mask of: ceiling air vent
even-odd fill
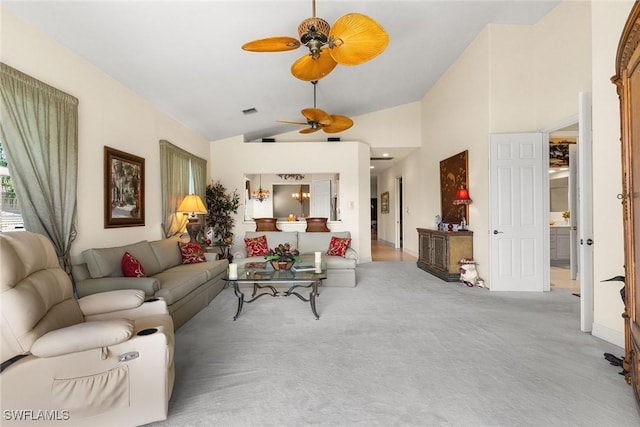
[[[262,142],[275,142],[275,138],[262,138]]]
[[[256,108],[252,107],[253,108],[250,108],[242,110],[242,113],[245,115],[253,114],[258,112]]]
[[[386,156],[388,157],[370,157],[371,162],[372,161],[387,160],[393,160],[393,157],[392,157]]]

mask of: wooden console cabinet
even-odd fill
[[[419,248],[419,254],[417,264],[418,267],[446,281],[454,282],[459,280],[459,267],[458,263],[462,258],[473,259],[473,232],[469,231],[449,232],[427,229],[417,228],[419,240],[418,244]]]

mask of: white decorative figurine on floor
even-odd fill
[[[469,288],[477,285],[479,277],[476,268],[476,262],[472,260],[462,258],[459,262],[460,268],[460,282],[466,284]]]

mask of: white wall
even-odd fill
[[[154,240],[162,237],[161,199],[159,153],[159,139],[165,139],[196,155],[207,158],[209,154],[208,142],[202,137],[156,109],[144,99],[86,61],[20,20],[5,9],[0,9],[1,18],[1,61],[48,84],[79,98],[78,236],[71,248],[72,262],[81,262],[80,253],[87,248],[120,245],[145,239]],[[145,226],[109,229],[104,229],[103,196],[103,146],[108,146],[145,158]]]
[[[297,173],[321,174],[326,173],[338,173],[340,178],[340,196],[339,205],[341,221],[330,224],[331,231],[350,231],[353,239],[352,245],[359,255],[359,262],[371,262],[369,214],[370,195],[369,170],[369,146],[360,142],[286,142],[264,143],[245,143],[242,136],[238,136],[210,143],[210,172],[213,180],[220,179],[229,191],[237,188],[240,192],[244,187],[244,177],[245,173],[260,174]],[[255,231],[255,223],[243,223],[244,204],[235,216],[234,235],[236,242],[244,236],[244,231]]]

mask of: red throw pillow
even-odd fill
[[[126,251],[121,260],[121,266],[122,272],[125,277],[146,277],[144,270],[142,266],[138,260],[132,255]]]
[[[267,239],[265,235],[263,235],[253,238],[246,238],[244,239],[247,250],[247,257],[258,256],[264,256],[268,251]]]
[[[327,254],[328,255],[332,255],[345,257],[346,251],[350,244],[352,238],[341,238],[334,236],[332,236]]]
[[[179,242],[179,246],[181,254],[183,264],[190,264],[204,262],[206,261],[203,248],[199,244],[195,243],[189,243]]]

